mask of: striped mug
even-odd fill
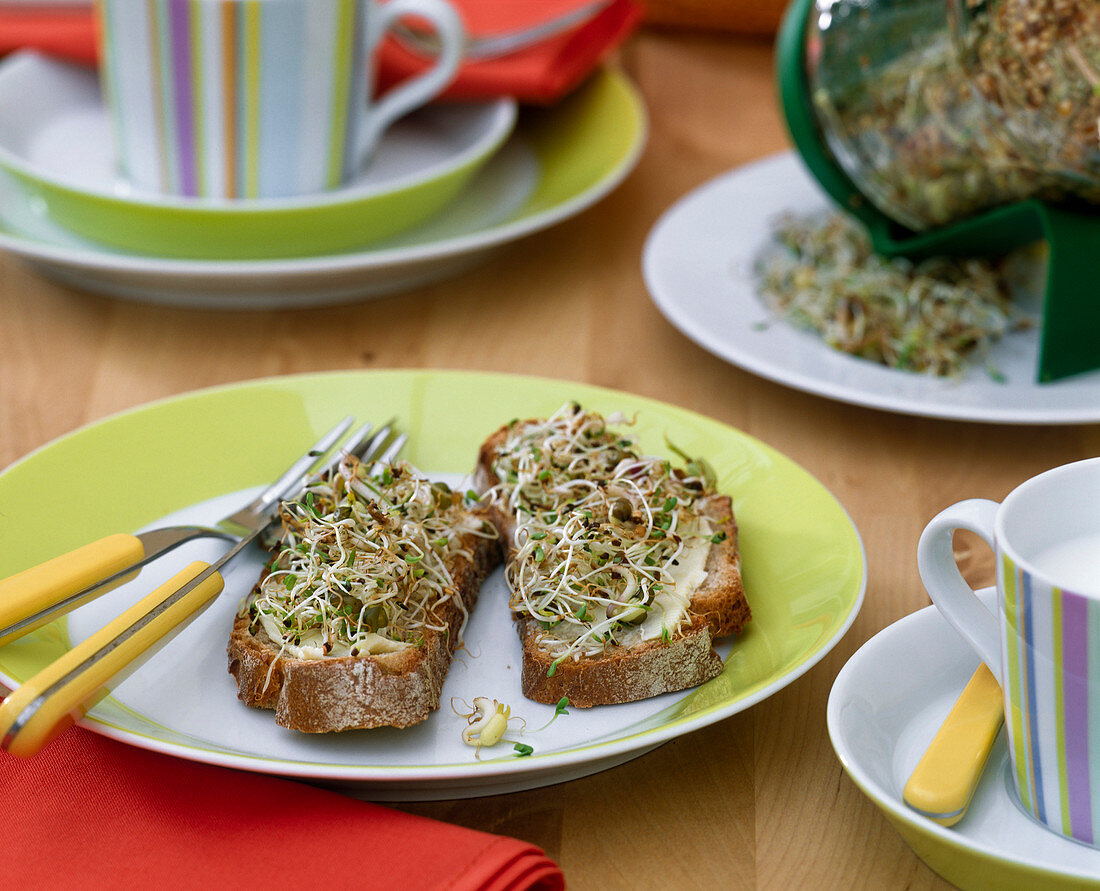
[[[961,633],[1002,684],[1005,724],[1015,786],[1022,806],[1049,829],[1090,845],[1100,845],[1100,457],[1055,468],[1030,479],[1011,492],[1002,503],[979,499],[963,501],[943,511],[928,524],[918,543],[918,569],[929,596],[946,619]],[[953,556],[952,533],[963,528],[980,535],[996,551],[998,596],[996,616],[981,603],[962,578]]]
[[[347,183],[367,161],[384,130],[399,117],[435,98],[453,79],[461,59],[465,37],[459,14],[444,0],[253,0],[96,0],[101,35],[100,72],[112,126],[115,152],[122,181],[133,190],[212,199],[253,199],[315,194]],[[434,66],[376,99],[373,95],[373,57],[382,38],[396,20],[407,15],[429,21],[442,45]]]

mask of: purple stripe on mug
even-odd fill
[[[1085,698],[1087,703],[1088,729],[1086,754],[1088,759],[1089,790],[1094,844],[1100,842],[1097,836],[1097,828],[1100,824],[1100,684],[1097,680],[1100,675],[1100,599],[1088,598],[1086,605],[1087,663]],[[1075,586],[1074,594],[1082,594],[1081,590]]]
[[[1100,498],[1100,457],[1041,473],[1012,491],[1001,504],[979,498],[960,502],[939,513],[926,527],[917,548],[918,568],[926,588],[935,605],[988,665],[1002,685],[1006,715],[1007,742],[1020,803],[1050,830],[1096,845],[1095,827],[1100,819]],[[996,552],[998,595],[996,615],[989,611],[964,581],[955,562],[952,539],[957,529],[967,529],[981,536]]]
[[[1066,757],[1066,781],[1070,820],[1070,835],[1091,843],[1093,839],[1092,816],[1090,796],[1088,745],[1089,724],[1088,717],[1088,658],[1087,639],[1088,600],[1063,591],[1062,597],[1064,672],[1064,710]]]
[[[178,172],[180,193],[185,196],[194,196],[198,195],[197,154],[194,100],[192,89],[193,70],[191,20],[188,0],[169,0],[169,43],[171,54],[171,80],[173,91]]]
[[[386,128],[404,114],[432,100],[453,80],[465,40],[460,17],[445,0],[241,0],[97,0],[102,38],[101,62],[120,172],[134,190],[210,199],[277,198],[317,193],[342,186],[359,175]],[[395,21],[409,15],[428,21],[437,32],[442,50],[431,68],[375,99],[368,92],[376,47]]]
[[[174,139],[171,133],[170,117],[166,109],[170,108],[169,82],[164,62],[165,54],[164,40],[165,34],[162,0],[147,0],[147,17],[149,64],[149,82],[152,86],[154,103],[153,114],[153,124],[156,140],[154,147],[157,158],[160,188],[165,191],[174,191],[177,187],[170,155]],[[113,50],[120,59],[128,56],[126,44],[120,41],[112,43]],[[132,117],[132,138],[140,137],[139,118]],[[114,0],[115,9],[125,4],[125,0]],[[126,76],[126,69],[120,65],[116,68]],[[128,167],[136,168],[136,164]]]

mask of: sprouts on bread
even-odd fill
[[[612,645],[628,646],[658,637],[668,640],[692,620],[689,609],[692,592],[704,581],[707,548],[725,536],[693,508],[700,498],[713,493],[713,475],[703,462],[691,461],[682,469],[661,458],[639,455],[632,438],[610,427],[629,423],[620,413],[603,417],[569,402],[546,420],[513,422],[493,457],[492,470],[500,482],[489,491],[490,498],[513,519],[515,526],[506,573],[512,611],[535,619],[544,631],[539,645],[556,660],[599,655]]]
[[[283,534],[256,592],[240,607],[254,633],[261,628],[283,653],[302,659],[379,654],[419,644],[425,630],[448,631],[439,609],[449,601],[456,603],[465,618],[466,610],[448,567],[456,557],[474,558],[463,546],[463,535],[496,538],[495,530],[462,507],[462,498],[442,483],[429,481],[405,461],[384,466],[372,474],[370,468],[349,455],[334,472],[308,487],[300,500],[282,504]]]

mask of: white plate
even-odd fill
[[[76,288],[139,301],[208,308],[284,308],[333,304],[405,290],[452,276],[485,260],[497,248],[574,216],[606,196],[634,168],[646,140],[645,110],[637,91],[624,76],[610,69],[600,72],[558,106],[522,114],[513,135],[442,214],[420,226],[360,250],[317,257],[246,261],[165,259],[116,250],[73,235],[35,211],[24,188],[0,171],[0,247],[26,260],[45,275]]]
[[[927,607],[889,626],[862,646],[838,674],[829,698],[827,717],[831,740],[844,769],[865,794],[878,805],[912,847],[936,872],[961,888],[1019,887],[1031,889],[1066,886],[1088,880],[1100,885],[1100,851],[1070,840],[1043,828],[1024,811],[1013,787],[1003,729],[966,815],[953,828],[945,828],[907,808],[902,799],[903,786],[979,662],[977,656],[933,607]],[[987,604],[994,604],[996,593],[991,587],[980,594]]]
[[[211,309],[273,309],[331,305],[405,290],[453,276],[485,260],[493,249],[526,233],[526,226],[507,223],[532,193],[540,176],[540,163],[521,138],[510,140],[443,215],[401,235],[374,244],[362,251],[315,257],[244,261],[166,259],[122,252],[72,234],[42,215],[35,214],[18,184],[0,170],[0,247],[26,260],[43,275],[74,288],[142,302]],[[549,225],[555,221],[546,213],[534,222]]]
[[[958,381],[895,370],[830,349],[815,335],[774,319],[758,297],[756,262],[768,248],[775,220],[784,213],[803,215],[826,211],[831,203],[792,153],[775,156],[725,173],[690,193],[665,212],[646,240],[643,262],[645,281],[654,302],[670,322],[699,345],[727,361],[753,373],[791,387],[841,401],[899,413],[973,421],[1018,424],[1064,424],[1100,421],[1100,371],[1042,385],[1035,383],[1038,349],[1037,331],[1013,333],[994,346],[990,361],[1007,378],[1003,384],[993,380],[983,367],[973,367]]]

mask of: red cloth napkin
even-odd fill
[[[643,9],[632,0],[613,0],[608,7],[576,28],[509,55],[481,61],[473,60],[464,63],[455,81],[444,95],[456,99],[478,99],[501,95],[511,95],[522,101],[535,104],[550,104],[576,87],[630,35],[642,18]],[[583,4],[584,0],[451,0],[461,11],[470,35],[493,35],[549,20]],[[379,56],[379,83],[382,87],[424,68],[425,62],[391,39],[382,46]]]
[[[0,848],[6,852],[0,873],[4,887],[35,889],[74,887],[189,889],[302,886],[343,888],[464,891],[522,889],[559,891],[565,887],[561,870],[534,845],[404,813],[292,781],[201,764],[127,746],[81,728],[72,728],[34,757],[22,760],[0,752]]]
[[[51,7],[17,6],[0,6],[0,55],[22,48],[33,49],[71,61],[94,65],[96,61],[96,35],[94,19],[91,7]]]
[[[578,85],[625,40],[643,18],[643,8],[634,0],[612,0],[608,7],[574,29],[507,56],[482,61],[472,60],[464,64],[456,79],[444,96],[453,99],[480,99],[510,94],[525,103],[551,104]],[[0,55],[21,48],[31,48],[72,61],[93,65],[96,57],[95,26],[90,6],[42,8],[0,5]],[[544,21],[584,4],[588,0],[451,0],[462,14],[469,33],[493,35]],[[427,63],[389,39],[379,52],[379,83],[383,88],[421,69]]]

